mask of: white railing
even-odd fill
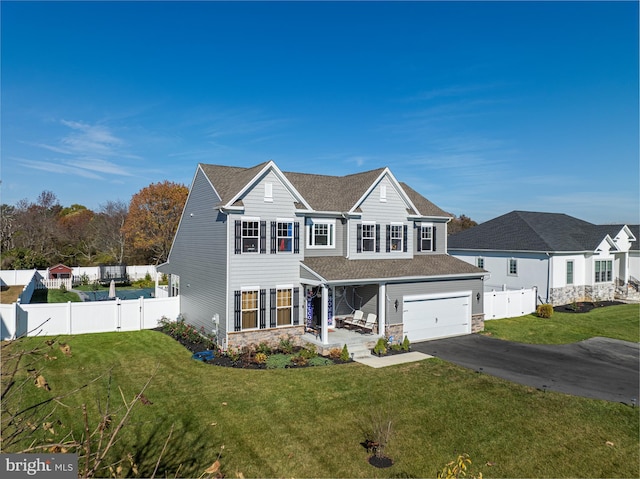
[[[36,286],[37,289],[60,289],[62,285],[68,290],[72,288],[72,279],[70,278],[48,279],[42,278]]]
[[[116,299],[112,301],[55,303],[51,304],[26,304],[14,303],[10,305],[0,305],[1,340],[7,340],[25,335],[32,336],[48,336],[52,335],[128,331],[156,328],[162,316],[174,321],[179,316],[179,296],[169,298],[161,298],[124,300]]]
[[[484,319],[486,320],[506,318],[522,316],[536,311],[536,302],[537,288],[502,291],[490,291],[484,293]]]

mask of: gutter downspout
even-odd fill
[[[551,256],[549,252],[544,252],[547,256],[548,260],[547,283],[546,299],[546,303],[549,304],[550,294],[550,272],[551,260]]]

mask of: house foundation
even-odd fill
[[[300,346],[306,343],[301,339],[305,332],[303,326],[292,326],[273,329],[266,329],[236,332],[229,332],[228,339],[227,349],[241,349],[254,347],[261,343],[265,343],[273,348],[277,347],[281,341],[289,340],[296,346]]]

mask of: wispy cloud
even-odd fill
[[[121,159],[138,159],[139,157],[128,152],[126,148],[127,144],[123,139],[115,135],[108,126],[99,124],[91,124],[80,121],[62,120],[58,122],[69,130],[57,140],[50,142],[34,142],[29,145],[56,153],[63,156],[50,159],[31,160],[22,158],[16,160],[28,168],[57,173],[68,174],[94,179],[107,179],[114,176],[116,177],[133,176],[128,168],[116,162]]]

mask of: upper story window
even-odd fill
[[[508,259],[508,275],[515,276],[517,276],[518,272],[517,259],[513,258]]]
[[[254,252],[258,253],[259,249],[259,220],[242,220],[242,253]]]
[[[235,245],[234,250],[235,254],[250,253],[266,253],[266,221],[262,221],[258,218],[244,218],[241,220],[236,220],[235,224],[234,241]]]
[[[372,252],[376,251],[376,225],[373,223],[362,223],[361,249],[362,252]]]
[[[391,251],[403,251],[403,225],[396,225],[392,224],[390,227],[390,247]]]
[[[335,248],[335,220],[323,220],[313,219],[307,227],[307,247],[314,248]]]
[[[482,268],[484,268],[484,258],[480,257],[478,259],[477,257],[476,263],[477,267]]]
[[[293,222],[278,221],[277,224],[277,240],[276,238],[278,252],[293,252]]]
[[[566,263],[566,285],[570,285],[574,283],[574,261],[569,259]]]
[[[434,229],[433,225],[425,225],[423,224],[420,228],[419,233],[420,237],[418,243],[419,251],[434,251]]]
[[[595,282],[612,282],[612,260],[595,260]]]

